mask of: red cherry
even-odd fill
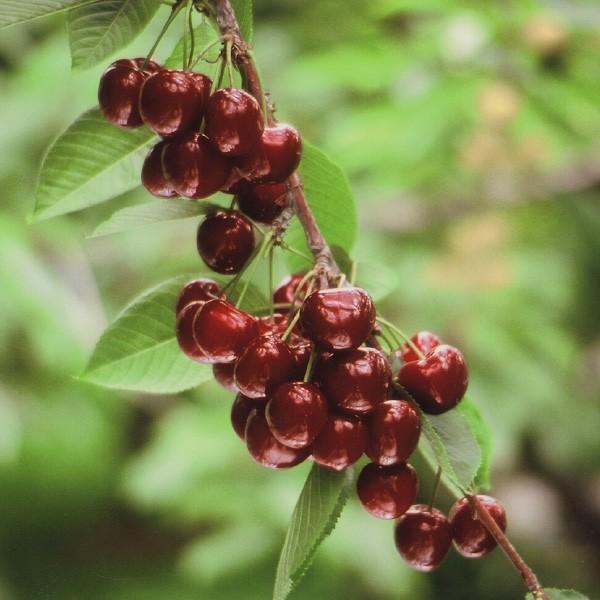
[[[245,440],[245,431],[249,415],[253,410],[261,408],[264,404],[266,400],[265,398],[257,399],[248,398],[242,394],[238,394],[233,403],[231,411],[231,421],[233,429],[240,439]]]
[[[441,414],[455,407],[463,397],[466,391],[468,383],[468,375],[467,368],[462,355],[456,348],[444,344],[438,346],[429,352],[423,360],[415,361],[404,364],[400,369],[397,380],[415,400],[424,412],[430,414]]]
[[[202,363],[207,362],[204,352],[200,349],[194,336],[194,321],[199,311],[202,307],[202,303],[194,302],[189,304],[179,313],[176,324],[176,336],[181,350],[191,359]]]
[[[421,420],[419,414],[408,402],[401,400],[390,400],[379,404],[366,420],[366,425],[368,433],[368,440],[366,453],[373,462],[382,465],[390,465],[405,462],[416,448],[419,440],[421,428]]]
[[[192,302],[197,302],[204,303],[212,299],[219,298],[222,293],[222,289],[218,283],[208,278],[199,278],[188,283],[183,287],[178,296],[176,304],[176,311],[177,315],[185,306]]]
[[[99,106],[104,116],[109,122],[122,127],[136,127],[142,125],[142,120],[138,106],[141,88],[145,80],[153,73],[159,71],[162,67],[153,61],[148,61],[144,69],[145,58],[135,59],[120,59],[112,63],[101,76],[98,93]]]
[[[306,372],[313,348],[313,346],[311,342],[299,336],[292,335],[292,345],[290,346],[296,365],[296,379],[303,379]]]
[[[213,375],[218,383],[225,389],[236,393],[240,391],[235,383],[234,376],[235,362],[231,363],[218,363],[213,365]]]
[[[211,81],[206,77],[182,71],[164,69],[147,78],[142,87],[139,99],[139,110],[144,123],[154,132],[164,137],[177,135],[190,130],[198,130],[200,125],[205,106],[206,86],[210,89]]]
[[[412,466],[403,463],[384,467],[370,462],[362,470],[357,481],[357,490],[360,501],[366,510],[375,517],[386,519],[393,519],[398,518],[407,511],[416,498],[418,487],[418,481],[416,472]]]
[[[357,416],[333,414],[328,417],[327,422],[315,440],[312,447],[312,454],[314,461],[325,467],[339,471],[348,467],[357,461],[363,453],[366,445],[366,432],[362,422]]]
[[[271,430],[276,439],[285,445],[294,448],[304,448],[310,445],[325,425],[328,413],[326,399],[317,387],[311,383],[291,382],[280,385],[272,395],[267,405],[266,412],[266,417]]]
[[[274,313],[276,314],[259,317],[259,328],[261,335],[267,333],[283,334],[287,328],[288,324],[286,316],[278,313]]]
[[[180,195],[195,199],[205,198],[219,191],[229,175],[230,167],[227,160],[214,149],[206,137],[198,133],[190,132],[168,143],[163,152],[163,169],[168,181]]]
[[[252,95],[242,89],[224,88],[216,91],[210,98],[207,105],[205,121],[206,121],[205,131],[207,136],[221,153],[230,156],[241,156],[253,150],[258,143],[264,128],[264,123],[259,103]]]
[[[244,395],[254,398],[261,397],[271,393],[283,383],[292,379],[295,375],[296,363],[289,347],[280,337],[272,334],[265,334],[254,339],[249,343],[237,361],[235,369],[235,381],[238,388]]]
[[[360,348],[355,350],[334,355],[319,363],[317,373],[317,378],[327,398],[341,409],[352,413],[361,414],[369,413],[380,403],[387,399],[392,374],[389,363],[384,355],[376,349],[366,348]]]
[[[430,572],[437,568],[444,559],[451,545],[452,539],[450,525],[446,516],[438,510],[425,505],[414,505],[401,517],[395,528],[395,543],[398,551],[405,561],[414,569],[424,572]]]
[[[254,250],[255,244],[253,229],[251,223],[240,213],[235,211],[219,210],[209,214],[199,226],[197,234],[197,248],[202,259],[211,269],[219,273],[232,274],[239,272],[246,263]]]
[[[273,299],[276,304],[291,304],[294,300],[298,287],[305,275],[305,273],[296,273],[285,278],[274,291]],[[303,295],[307,290],[308,286],[308,282],[306,282],[298,294],[297,303],[298,306],[303,299]],[[282,314],[287,314],[290,310],[283,308],[278,308],[277,311]]]
[[[432,350],[442,343],[441,339],[431,332],[425,331],[421,331],[412,336],[411,340],[416,347],[420,350],[423,355],[427,355]],[[405,362],[417,361],[421,359],[407,343],[404,343],[397,352],[398,356]]]
[[[236,195],[239,209],[248,217],[257,222],[268,224],[272,224],[275,219],[280,216],[284,209],[286,204],[286,185],[282,183],[278,184],[262,184],[247,185]]]
[[[354,349],[364,343],[371,333],[375,322],[375,308],[372,300],[368,293],[360,288],[349,287],[347,288],[336,288],[316,291],[309,295],[302,306],[300,316],[300,323],[306,336],[314,342],[320,349],[331,352]]]
[[[470,558],[477,558],[485,555],[492,551],[497,545],[493,537],[478,518],[466,497],[457,501],[453,506],[450,512],[449,517],[455,547],[461,555]],[[485,495],[480,495],[476,497],[490,514],[502,531],[506,530],[507,524],[506,511],[497,499]]]
[[[173,188],[166,178],[164,172],[162,162],[162,154],[165,147],[165,142],[161,141],[150,150],[146,157],[142,168],[141,179],[143,186],[153,195],[160,198],[172,198],[177,196],[177,192]]]
[[[201,351],[205,354],[208,363],[225,363],[234,362],[241,354],[250,341],[258,336],[258,325],[256,319],[251,315],[237,308],[225,300],[221,299],[207,301],[200,309],[194,320],[194,336]]]
[[[297,449],[291,448],[280,443],[273,435],[267,423],[263,409],[255,409],[248,417],[245,433],[245,437],[248,450],[253,458],[257,463],[269,468],[278,469],[293,467],[306,459],[310,453],[308,449]]]

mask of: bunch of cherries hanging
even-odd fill
[[[266,121],[259,102],[244,89],[214,88],[205,74],[163,68],[151,59],[120,59],[108,67],[100,80],[99,103],[105,118],[120,127],[146,126],[163,138],[149,151],[142,169],[142,183],[151,194],[164,198],[205,198],[219,191],[234,194],[238,210],[217,210],[207,215],[197,230],[197,248],[205,264],[220,274],[239,275],[223,289],[213,279],[194,279],[181,290],[176,307],[176,335],[182,351],[193,361],[212,364],[215,378],[225,388],[237,394],[231,410],[231,425],[257,463],[273,469],[290,468],[309,458],[325,468],[340,471],[351,466],[365,454],[370,461],[361,471],[357,481],[358,497],[367,511],[378,518],[397,519],[394,542],[403,558],[413,567],[426,572],[438,567],[453,543],[463,556],[479,557],[494,549],[496,542],[474,513],[467,497],[456,502],[448,517],[430,505],[414,504],[418,489],[417,473],[407,461],[417,446],[421,429],[421,412],[437,416],[457,406],[467,389],[467,369],[461,352],[427,331],[418,333],[387,356],[376,339],[381,332],[372,298],[365,290],[337,281],[338,287],[328,287],[314,270],[289,276],[273,292],[271,311],[267,316],[253,316],[227,298],[248,263],[258,257],[254,224],[273,225],[284,209],[289,188],[286,182],[300,164],[301,140],[293,126]],[[487,496],[477,497],[503,531],[506,527],[506,514],[497,500]],[[393,373],[392,362],[401,366]]]

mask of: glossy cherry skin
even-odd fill
[[[367,456],[375,463],[386,466],[405,462],[416,448],[419,440],[421,428],[421,420],[417,411],[407,402],[403,400],[388,400],[378,405],[365,422],[368,434],[368,441],[366,451]]]
[[[153,61],[148,61],[144,70],[142,71],[145,59],[138,58],[136,59],[121,59],[116,61],[109,66],[101,77],[99,86],[98,95],[99,106],[105,118],[113,124],[123,127],[137,127],[142,125],[142,118],[138,107],[141,88],[145,80],[153,73],[159,71],[161,67]]]
[[[266,398],[256,399],[248,398],[242,394],[238,394],[233,403],[231,411],[231,423],[234,430],[240,439],[245,440],[245,432],[248,419],[251,412],[256,409],[260,409],[265,406]]]
[[[285,278],[278,286],[275,290],[273,295],[273,299],[276,304],[292,304],[299,286],[306,273],[302,272],[303,273],[296,273]],[[297,299],[296,297],[297,306],[302,302],[303,294],[308,288],[308,281],[299,292]],[[284,314],[288,313],[290,309],[284,308],[276,308],[277,312]]]
[[[213,365],[213,375],[216,381],[225,389],[237,393],[239,390],[235,382],[234,376],[235,362],[231,363],[218,363]]]
[[[403,463],[384,467],[370,462],[362,470],[357,481],[357,493],[364,508],[373,516],[384,519],[396,519],[406,512],[415,500],[418,489],[418,480],[416,472],[411,465]]]
[[[261,335],[268,333],[283,334],[287,328],[288,324],[286,316],[276,313],[271,317],[270,315],[259,317],[259,327]]]
[[[243,213],[254,221],[266,224],[272,224],[275,219],[281,215],[286,204],[286,187],[284,183],[278,184],[251,184],[244,187],[236,196],[239,208]]]
[[[222,290],[219,284],[211,279],[207,278],[200,278],[191,281],[183,287],[178,296],[176,304],[176,313],[178,313],[188,304],[192,302],[197,302],[204,303],[212,299],[220,298]]]
[[[330,414],[325,425],[313,443],[312,454],[314,461],[323,466],[333,470],[340,471],[355,463],[364,452],[366,444],[366,432],[362,421],[357,417],[350,415]]]
[[[228,161],[214,149],[206,137],[200,133],[190,132],[168,142],[162,154],[163,167],[166,178],[175,191],[182,196],[195,199],[205,198],[219,191],[229,175],[230,167]]]
[[[290,347],[296,364],[296,378],[302,380],[306,372],[313,348],[313,344],[309,341],[299,336],[292,335],[292,343]]]
[[[199,129],[206,102],[206,90],[210,88],[211,82],[207,77],[182,71],[164,69],[147,78],[142,87],[139,99],[139,110],[144,123],[154,132],[164,137],[177,135],[187,131]]]
[[[218,150],[223,154],[232,157],[245,155],[252,151],[258,144],[264,129],[264,122],[259,103],[253,96],[244,90],[231,88],[224,88],[216,91],[210,98],[207,105],[205,120],[205,133]]]
[[[234,211],[220,210],[209,214],[200,225],[197,232],[197,247],[199,254],[205,263],[214,271],[224,274],[233,274],[239,272],[250,257],[255,247],[254,232],[251,224],[241,213]]]
[[[203,304],[198,302],[192,302],[184,307],[184,308],[178,315],[176,326],[176,335],[180,348],[188,357],[197,362],[203,363],[207,362],[204,352],[200,349],[194,336],[194,322],[197,315]]]
[[[318,348],[326,351],[335,352],[354,349],[364,343],[371,333],[375,322],[375,307],[369,294],[360,288],[348,287],[321,290],[314,292],[307,297],[302,306],[300,316],[300,324],[305,335],[315,343]]]
[[[427,354],[425,359],[404,364],[400,369],[397,380],[415,400],[424,412],[430,414],[441,414],[455,407],[463,397],[466,391],[468,383],[468,372],[463,356],[456,348],[444,344],[436,347]]]
[[[241,354],[250,341],[258,336],[258,323],[253,316],[237,308],[225,300],[221,299],[207,301],[199,310],[194,320],[194,336],[201,351],[206,357],[206,362],[213,363],[225,363],[234,362]]]
[[[266,408],[266,418],[272,432],[278,441],[287,446],[294,448],[305,448],[309,446],[320,432],[327,421],[328,411],[326,399],[316,385],[297,381],[283,384],[271,395]]]
[[[420,350],[423,355],[427,355],[433,349],[442,344],[441,339],[433,333],[426,331],[420,331],[411,337],[411,340],[416,347]],[[421,359],[407,343],[404,343],[397,352],[398,356],[405,362],[417,361]]]
[[[485,555],[492,551],[497,545],[493,537],[478,518],[472,509],[467,498],[462,498],[455,503],[450,511],[449,518],[455,547],[460,554],[469,558],[477,558]],[[484,495],[478,495],[477,499],[487,510],[500,528],[504,532],[507,526],[506,511],[496,498]]]
[[[167,179],[164,172],[162,161],[162,155],[166,145],[164,141],[161,141],[150,150],[146,157],[142,168],[141,177],[142,183],[146,190],[156,197],[163,198],[170,198],[177,197],[177,193]]]
[[[250,454],[257,463],[268,468],[277,469],[290,468],[302,462],[308,457],[310,453],[308,449],[304,448],[299,449],[291,448],[280,443],[273,435],[269,427],[262,409],[255,409],[250,414],[247,421],[245,432],[246,445]]]
[[[343,411],[358,414],[366,414],[370,412],[379,404],[387,399],[392,375],[389,363],[385,356],[376,349],[366,348],[359,348],[348,352],[338,353],[319,363],[317,371],[317,378],[326,397],[339,408]]]
[[[296,369],[296,364],[293,354],[286,342],[282,341],[280,335],[266,334],[257,337],[248,344],[237,361],[235,369],[235,382],[240,391],[245,395],[253,398],[262,397],[271,393],[285,382],[293,379]]]
[[[429,572],[434,570],[442,563],[450,548],[452,540],[450,524],[445,515],[435,508],[430,509],[428,505],[414,505],[401,517],[395,528],[395,541],[396,547],[401,556],[412,568],[424,572]]]

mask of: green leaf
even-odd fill
[[[231,0],[231,4],[234,10],[240,29],[243,39],[251,44],[253,35],[253,4],[252,0]]]
[[[212,378],[211,366],[196,363],[185,356],[179,348],[175,335],[175,305],[177,296],[182,286],[193,277],[182,276],[170,280],[143,294],[124,310],[102,335],[82,375],[81,379],[109,388],[164,394],[175,393],[194,387]],[[264,298],[251,284],[242,305],[248,311],[267,304]],[[212,277],[223,283],[226,279]]]
[[[322,232],[329,245],[338,246],[349,254],[355,242],[357,231],[357,218],[355,201],[347,179],[342,169],[317,148],[305,141],[303,155],[299,170],[307,199]],[[286,235],[286,240],[291,246],[309,254],[303,231],[298,220],[294,219],[290,226]],[[300,270],[308,266],[306,259],[290,254],[286,257],[291,270]]]
[[[27,21],[52,14],[65,11],[75,7],[96,3],[99,0],[34,0],[30,1],[24,0],[0,0],[0,28]]]
[[[544,588],[544,591],[550,600],[590,600],[587,596],[573,590],[564,590],[552,588]],[[529,592],[526,596],[526,600],[534,600],[534,596]]]
[[[478,407],[470,398],[465,397],[460,403],[457,408],[458,412],[462,414],[467,423],[479,446],[481,455],[479,468],[474,479],[474,484],[477,490],[485,490],[491,488],[490,475],[492,456],[492,434],[488,423],[484,420]]]
[[[293,512],[291,523],[287,533],[278,564],[274,589],[273,600],[284,600],[289,594],[307,570],[319,546],[333,530],[344,506],[353,482],[353,470],[349,468],[342,472],[336,472],[325,469],[315,464],[311,470]]]
[[[82,209],[103,202],[138,186],[140,181],[140,171],[150,143],[154,138],[154,134],[145,128],[127,129],[118,128],[107,122],[98,109],[92,109],[81,116],[57,139],[48,152],[42,166],[35,197],[35,206],[32,219],[39,220]]]
[[[88,68],[96,64],[134,39],[144,28],[152,18],[161,4],[161,0],[100,0],[92,4],[75,8],[69,12],[68,27],[70,45],[73,68]]]
[[[194,38],[197,52],[210,44],[217,39],[217,33],[208,20],[204,19],[201,24],[194,28]],[[181,68],[183,62],[185,45],[182,36],[169,57],[165,62],[165,65],[170,68]],[[218,65],[214,64],[208,64],[205,62],[200,62],[194,70],[202,72],[214,78],[214,74],[218,69]],[[217,61],[221,48],[217,43],[204,57],[210,61]],[[189,52],[189,35],[188,37],[188,50]]]

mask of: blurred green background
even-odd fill
[[[359,203],[362,230],[355,255],[390,267],[390,293],[381,308],[405,330],[432,329],[464,350],[471,370],[471,393],[494,431],[494,492],[508,508],[510,536],[547,585],[577,588],[595,598],[600,587],[600,422],[598,404],[600,372],[600,95],[600,5],[596,2],[328,0],[255,0],[255,48],[265,81],[283,117],[346,168]],[[285,472],[267,472],[253,464],[229,426],[230,397],[211,383],[178,397],[119,394],[79,383],[76,379],[103,328],[126,302],[153,283],[201,268],[194,246],[195,220],[159,225],[126,234],[85,240],[95,225],[121,206],[144,198],[135,194],[83,212],[28,226],[37,171],[47,145],[81,112],[94,104],[101,67],[71,73],[64,20],[59,16],[8,29],[0,33],[0,290],[2,357],[0,391],[0,600],[76,599],[129,600],[268,599],[286,526],[308,466]],[[523,597],[521,582],[499,551],[478,562],[451,555],[439,571],[428,576],[408,571],[394,550],[391,524],[370,518],[352,499],[294,598],[348,600],[504,600]],[[121,56],[144,55],[169,11],[165,6],[148,29]],[[176,34],[162,44],[159,55],[167,56]]]

